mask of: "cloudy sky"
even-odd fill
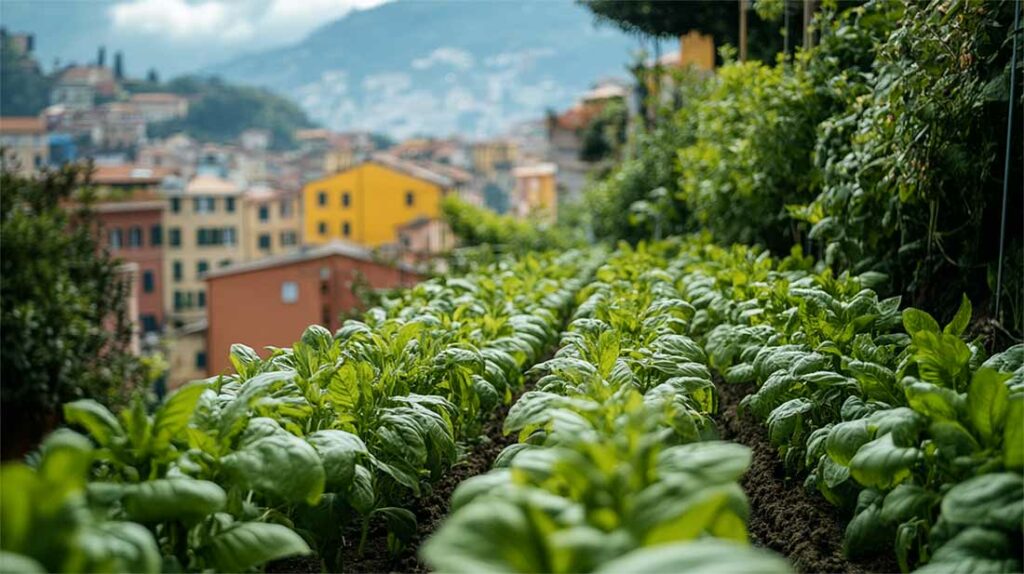
[[[0,21],[10,32],[35,32],[38,58],[47,70],[55,61],[84,63],[95,59],[98,45],[106,46],[109,63],[115,50],[123,50],[128,73],[141,76],[150,68],[156,68],[163,77],[184,73],[249,52],[256,52],[298,41],[317,27],[357,9],[373,7],[387,0],[3,0],[0,4]]]

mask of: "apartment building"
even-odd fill
[[[303,187],[302,198],[304,213],[304,243],[321,244],[338,239],[353,242],[366,247],[376,247],[398,243],[397,227],[420,218],[437,218],[440,214],[440,204],[444,195],[457,186],[454,180],[417,164],[378,153],[371,158],[340,172],[310,182]]]
[[[24,175],[31,175],[49,163],[49,146],[44,121],[37,117],[0,117],[0,145],[4,150],[4,162],[10,167],[15,167],[18,173]]]
[[[229,265],[243,259],[242,234],[244,217],[241,201],[243,190],[233,182],[213,176],[196,176],[181,191],[168,191],[167,206],[163,219],[166,235],[164,307],[168,310],[171,323],[176,327],[205,318],[206,298],[204,276],[210,269]]]

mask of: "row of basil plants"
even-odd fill
[[[506,260],[457,279],[426,281],[365,314],[364,321],[348,321],[335,335],[320,326],[311,326],[291,348],[271,349],[267,359],[241,344],[231,348],[231,359],[237,373],[188,384],[150,414],[141,400],[116,415],[91,399],[65,405],[66,422],[86,434],[63,428],[52,434],[28,462],[3,465],[0,477],[0,569],[22,571],[244,571],[274,559],[317,550],[330,571],[340,569],[342,536],[361,531],[360,550],[371,525],[384,525],[390,549],[397,550],[416,529],[416,519],[406,506],[457,460],[464,440],[472,440],[495,405],[509,401],[527,369],[555,342],[576,294],[596,267],[593,254],[568,253]]]
[[[810,260],[797,254],[779,261],[752,247],[716,248],[700,238],[685,239],[672,269],[683,298],[697,309],[689,333],[703,344],[711,365],[729,383],[755,383],[757,388],[740,406],[766,423],[768,435],[794,476],[806,473],[806,484],[853,516],[846,529],[845,550],[851,558],[865,557],[891,547],[904,571],[923,566],[918,571],[1020,572],[1024,493],[1024,350],[1021,344],[988,358],[979,341],[963,340],[973,312],[967,299],[946,326],[920,310],[902,307],[898,297],[882,299],[869,287],[876,275],[834,277],[828,270],[815,270]]]
[[[421,556],[436,570],[448,572],[579,572],[790,571],[784,560],[746,545],[747,500],[737,481],[750,465],[751,452],[744,446],[719,440],[712,417],[717,407],[717,393],[701,347],[685,335],[694,319],[695,308],[684,300],[667,271],[666,244],[637,250],[623,247],[596,273],[596,279],[578,295],[580,303],[554,357],[532,369],[540,379],[511,408],[504,425],[506,433],[518,433],[519,441],[502,451],[491,472],[463,481],[452,497],[452,512],[437,533],[421,548]]]

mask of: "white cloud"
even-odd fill
[[[127,0],[110,7],[109,13],[114,29],[125,34],[152,36],[173,43],[212,46],[232,46],[256,42],[261,47],[273,47],[297,41],[319,26],[341,17],[354,10],[369,8],[390,0]]]

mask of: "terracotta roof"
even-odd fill
[[[556,122],[557,126],[563,129],[574,130],[580,129],[589,124],[592,118],[596,115],[594,111],[583,106],[574,106],[556,118]]]
[[[150,93],[138,93],[131,96],[130,100],[134,103],[176,103],[188,99],[177,94],[160,92],[154,92]]]
[[[442,174],[419,163],[395,157],[389,154],[381,153],[377,153],[372,155],[369,161],[400,171],[410,176],[430,182],[445,188],[452,187],[455,182],[452,178],[446,175]]]
[[[94,184],[106,185],[127,184],[158,184],[166,177],[172,174],[172,171],[164,168],[149,168],[132,165],[121,165],[111,166],[99,165],[94,168],[91,180]]]
[[[238,263],[208,271],[205,275],[207,280],[236,274],[275,268],[332,256],[342,256],[358,260],[378,263],[383,266],[390,266],[385,263],[377,262],[373,257],[372,251],[358,244],[341,240],[335,240],[318,246],[304,246],[290,252],[246,262]],[[411,267],[405,264],[400,263],[394,266],[406,271],[414,271]]]
[[[0,134],[40,134],[45,133],[45,122],[40,118],[32,116],[23,117],[21,116],[9,116],[5,117],[0,117]]]

